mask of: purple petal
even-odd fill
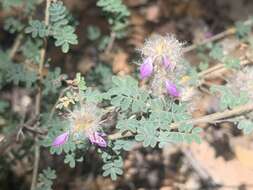
[[[66,143],[68,139],[69,135],[69,132],[64,132],[66,133],[63,133],[55,138],[52,144],[53,147],[58,147]]]
[[[170,66],[171,64],[171,63],[167,56],[163,56],[163,63],[166,68]]]
[[[94,132],[88,135],[89,141],[93,144],[95,144],[99,146],[99,147],[103,147],[103,148],[107,146],[107,143],[104,138],[103,138],[101,133],[97,132]],[[104,134],[103,136],[105,136]]]
[[[152,59],[149,57],[145,59],[143,64],[141,64],[140,69],[140,73],[141,79],[147,78],[148,77],[152,74],[153,70],[153,68]]]
[[[180,95],[178,90],[177,89],[176,85],[171,82],[168,80],[165,82],[166,89],[169,95],[173,96],[174,97],[179,97],[179,95]]]

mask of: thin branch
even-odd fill
[[[21,34],[19,34],[16,38],[12,47],[9,53],[10,60],[11,59],[13,59],[20,46],[21,42],[23,38],[23,35]]]
[[[185,48],[184,50],[185,54],[187,52],[189,52],[193,50],[202,45],[208,44],[208,43],[216,41],[221,39],[225,37],[230,35],[235,34],[236,30],[234,27],[232,28],[230,28],[218,34],[206,39],[199,43],[191,45]]]
[[[16,142],[16,139],[17,135],[21,128],[23,128],[23,125],[26,126],[32,126],[36,123],[38,119],[37,117],[33,117],[24,124],[19,125],[17,126],[19,127],[15,128],[14,132],[12,132],[5,136],[3,138],[0,142],[0,154],[2,155],[8,148],[9,147],[10,147],[13,142]]]
[[[228,69],[225,66],[225,64],[217,64],[217,65],[203,71],[198,73],[198,76],[204,78],[208,77],[210,75],[214,75],[214,73],[221,73],[225,71],[226,70]],[[240,64],[242,67],[251,63],[253,62],[251,61],[253,60],[245,59],[241,61]]]
[[[40,146],[36,145],[35,144],[35,148],[34,152],[35,152],[34,158],[35,156],[34,160],[35,159],[33,167],[33,172],[32,179],[31,190],[35,190],[37,185],[37,181],[38,169],[39,165],[40,151]]]
[[[182,124],[190,124],[195,125],[203,123],[213,123],[222,119],[229,118],[233,116],[237,116],[245,113],[253,111],[253,103],[252,103],[241,106],[239,106],[231,110],[227,110],[222,112],[219,112],[201,117],[188,120],[176,123],[173,124],[169,126],[170,129],[174,129],[181,125]],[[116,139],[129,137],[133,136],[133,134],[129,132],[125,133],[126,134],[118,133],[112,134],[108,136],[108,139],[112,140],[116,140]]]
[[[46,55],[47,41],[45,38],[44,43],[44,47],[41,49],[40,54],[39,72],[39,76],[38,91],[36,96],[35,107],[35,115],[39,116],[40,114],[41,105],[42,87],[43,73],[43,69],[45,61]],[[37,179],[39,163],[40,156],[40,147],[37,143],[37,138],[36,136],[35,143],[35,159],[33,169],[32,181],[30,190],[35,190],[37,185]],[[51,0],[46,0],[45,16],[44,21],[45,21],[45,25],[48,26],[49,24],[49,9],[51,2]]]
[[[106,48],[105,53],[106,54],[108,54],[111,50],[113,46],[116,36],[115,32],[111,32],[110,39],[110,40]]]
[[[185,122],[180,122],[176,125],[174,127],[178,126],[179,125],[184,123],[188,124],[192,124],[194,125],[204,123],[211,123],[218,120],[228,118],[233,116],[237,116],[242,114],[245,113],[253,111],[253,103],[249,103],[251,104],[242,105],[244,106],[239,106],[231,110],[227,110],[223,112],[218,112],[213,114],[207,115],[202,117],[189,120]]]
[[[208,43],[216,41],[221,39],[230,35],[232,35],[236,33],[236,29],[237,28],[233,27],[231,28],[230,28],[220,33],[209,38],[204,40],[205,41],[199,42],[201,43],[191,45],[185,48],[184,50],[185,54],[187,52],[189,52],[193,50],[202,45],[208,44]],[[246,25],[251,25],[252,23],[252,19],[250,19],[246,21],[243,23]]]

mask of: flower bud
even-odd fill
[[[52,144],[53,147],[57,147],[61,146],[67,142],[69,136],[69,132],[65,132],[55,138]]]
[[[141,79],[147,78],[148,77],[152,74],[153,70],[153,66],[151,58],[150,59],[149,57],[145,59],[143,64],[141,64],[140,69],[140,73]]]
[[[177,89],[176,85],[171,82],[172,81],[166,80],[165,82],[165,86],[168,94],[174,97],[179,97],[179,95],[180,95],[178,90]]]

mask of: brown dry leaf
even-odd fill
[[[253,150],[245,148],[245,147],[238,145],[239,146],[235,146],[235,153],[237,158],[242,164],[248,168],[253,169]]]
[[[251,135],[245,135],[235,138],[231,139],[231,142],[230,142],[234,148],[234,151],[237,158],[244,166],[249,168],[253,170],[253,144],[252,140],[253,136]]]
[[[128,54],[122,51],[121,51],[116,54],[115,55],[113,61],[112,69],[114,73],[117,73],[121,75],[128,74],[132,71],[132,67],[131,66],[127,64],[128,58]]]
[[[69,185],[71,186],[70,189],[80,189],[80,187],[84,187],[84,189],[93,190],[102,190],[100,189],[107,190],[114,190],[116,188],[114,183],[110,180],[112,179],[101,177],[103,176],[99,176],[95,178],[91,177],[93,176],[88,176],[85,180],[81,178],[77,178]]]
[[[198,18],[202,16],[203,16],[204,12],[198,0],[190,0],[192,1],[188,1],[179,3],[175,6],[174,7],[175,14],[179,16],[185,15],[185,13],[188,15],[193,17],[194,18]]]
[[[225,186],[237,186],[237,187],[243,184],[248,185],[252,184],[253,178],[253,170],[250,169],[243,164],[238,160],[237,159],[233,159],[228,161],[226,161],[221,157],[215,157],[215,152],[213,148],[206,142],[205,141],[200,144],[201,145],[196,144],[192,144],[191,143],[190,148],[198,164],[200,164],[209,174],[213,178],[216,183],[219,183]]]
[[[130,17],[130,23],[133,25],[144,25],[146,21],[145,20],[143,16],[137,13],[132,13]]]
[[[173,187],[169,186],[163,186],[165,187],[161,187],[160,190],[173,190]]]
[[[138,13],[133,12],[130,19],[130,22],[132,26],[131,33],[128,42],[129,45],[134,45],[136,47],[141,47],[143,45],[144,39],[147,35],[147,31],[145,27],[145,23],[146,21],[144,17]]]

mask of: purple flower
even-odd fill
[[[179,97],[179,95],[180,95],[178,90],[177,89],[176,85],[171,82],[172,81],[166,80],[165,85],[166,89],[168,94],[174,97]]]
[[[172,65],[171,64],[171,63],[167,56],[163,56],[163,63],[166,68]]]
[[[204,35],[206,39],[208,39],[212,37],[213,35],[213,33],[211,32],[206,32]]]
[[[143,63],[142,65],[141,63],[140,69],[140,73],[141,79],[147,78],[148,77],[152,74],[153,70],[153,68],[152,59],[149,57],[145,59]]]
[[[65,144],[68,139],[69,135],[69,132],[65,132],[55,138],[52,144],[53,147],[58,147],[64,144]]]
[[[104,147],[103,148],[107,146],[107,143],[103,137],[104,136],[106,135],[104,133],[94,132],[93,132],[88,135],[89,140],[92,144],[96,144],[100,147]]]

